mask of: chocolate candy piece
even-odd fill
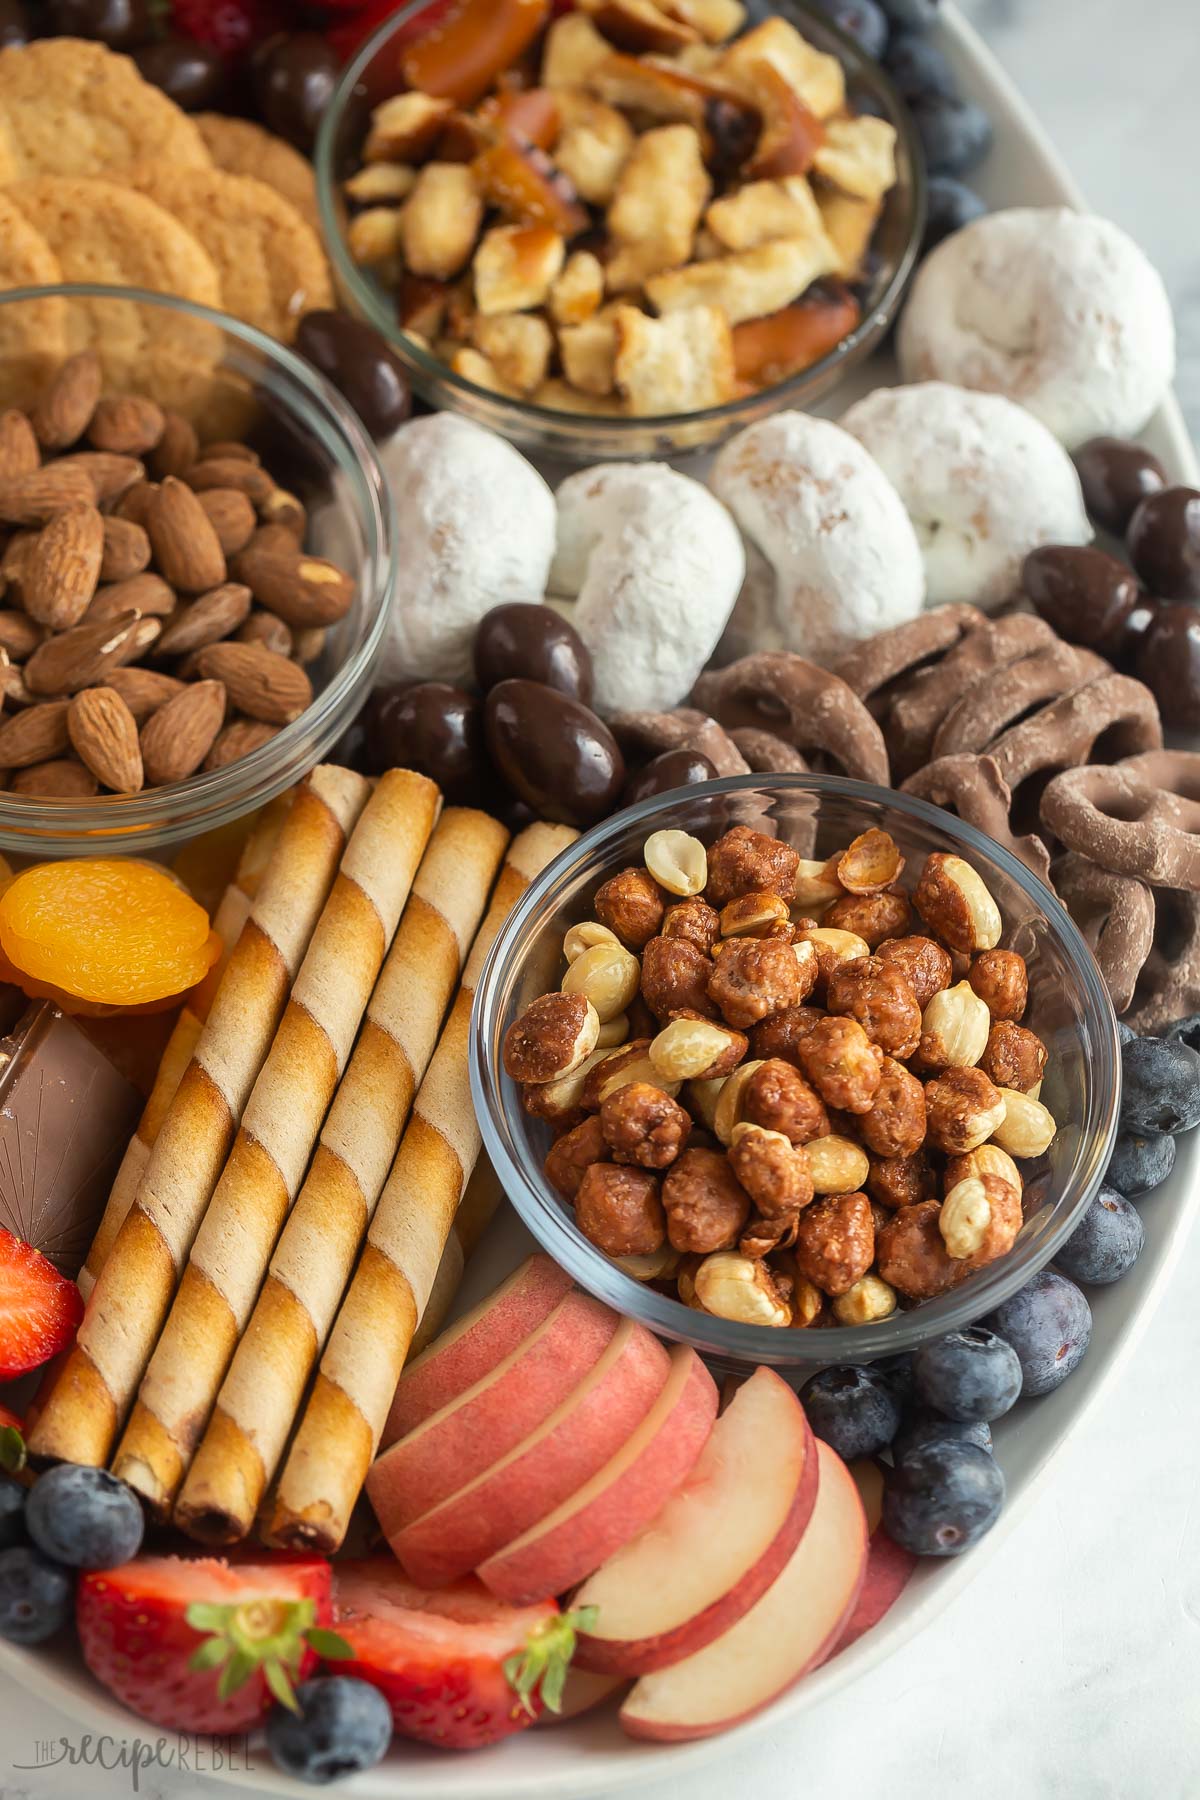
[[[228,90],[228,77],[224,62],[215,47],[184,38],[170,38],[141,46],[134,52],[134,59],[144,79],[161,89],[183,110],[190,112],[220,109]]]
[[[379,774],[396,766],[411,768],[436,780],[448,801],[480,804],[485,780],[479,703],[473,696],[448,684],[431,682],[407,686],[390,686],[375,690],[364,710],[363,766],[368,774]]]
[[[1086,508],[1090,517],[1104,529],[1118,536],[1123,536],[1133,512],[1143,498],[1167,486],[1167,475],[1160,461],[1145,447],[1129,440],[1101,436],[1089,440],[1076,451],[1073,458],[1081,483]]]
[[[264,124],[307,153],[311,152],[319,123],[331,100],[339,75],[339,61],[333,49],[319,33],[310,31],[278,33],[261,46],[253,58],[253,75],[256,99]]]
[[[32,1003],[11,1036],[0,1040],[0,1224],[34,1245],[72,1279],[81,1267],[107,1199],[119,1162],[142,1109],[142,1097],[74,1022],[49,1003]]]
[[[1135,568],[1155,597],[1173,600],[1200,600],[1200,490],[1176,485],[1150,495],[1138,505],[1127,527],[1127,547]]]
[[[1036,549],[1027,555],[1022,566],[1022,587],[1039,615],[1070,643],[1103,649],[1116,640],[1122,626],[1137,605],[1141,592],[1137,579],[1120,561],[1100,550],[1089,547],[1049,545]]]
[[[0,0],[0,48],[23,46],[31,39],[31,27],[25,11],[19,0]]]
[[[53,34],[99,41],[116,50],[128,50],[144,42],[150,34],[150,16],[146,0],[49,0],[48,15]]]
[[[411,408],[411,395],[406,370],[376,329],[365,322],[339,311],[319,309],[305,314],[298,324],[295,347],[340,391],[374,439],[381,440],[391,435],[408,418]]]
[[[512,791],[543,819],[579,826],[588,826],[612,811],[625,776],[624,758],[606,724],[576,700],[540,683],[521,679],[506,679],[491,689],[484,706],[487,749]]]
[[[1105,654],[1120,667],[1127,668],[1134,664],[1148,630],[1157,615],[1160,603],[1144,593],[1105,647]]]
[[[1149,687],[1157,700],[1163,721],[1169,726],[1189,730],[1200,729],[1200,610],[1187,602],[1168,602],[1155,606],[1136,653],[1137,675]]]
[[[542,683],[589,706],[593,689],[592,656],[574,628],[549,606],[533,603],[508,603],[493,608],[480,621],[474,641],[474,665],[477,684],[485,692],[505,679],[516,678]]]
[[[663,753],[648,763],[628,782],[622,804],[631,805],[676,788],[717,779],[716,769],[707,757],[695,752],[681,749]]]
[[[1086,858],[1071,851],[1055,865],[1054,876],[1057,892],[1092,949],[1118,1014],[1127,1010],[1133,998],[1137,979],[1151,951],[1155,926],[1155,902],[1151,890],[1137,878],[1102,869]]]

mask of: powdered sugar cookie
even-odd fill
[[[1171,308],[1161,278],[1137,245],[1111,221],[1061,208],[1016,208],[984,216],[944,240],[922,263],[900,322],[896,344],[902,374],[908,382],[940,380],[1003,395],[1030,410],[1070,450],[1095,435],[1134,436],[1165,396],[1173,375],[1175,337]]]
[[[913,522],[924,558],[928,603],[964,602],[992,612],[1017,592],[1022,559],[1042,543],[1086,544],[1092,537],[1075,468],[1061,445],[1034,416],[1000,395],[975,393],[939,381],[874,391],[848,410],[842,422],[875,458],[898,492]]]
[[[205,168],[212,161],[196,125],[162,91],[143,79],[133,61],[95,42],[61,36],[0,50],[0,113],[13,166],[9,177],[122,175],[140,161]]]
[[[32,405],[67,352],[66,307],[62,298],[48,296],[23,303],[20,307],[0,307],[0,406]],[[50,286],[62,281],[61,267],[49,245],[6,195],[0,190],[0,290],[28,286]]]
[[[192,115],[215,165],[228,173],[253,177],[271,187],[293,206],[319,234],[320,228],[314,171],[308,159],[286,141],[252,121],[216,113],[199,113]]]

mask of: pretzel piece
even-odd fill
[[[728,730],[748,726],[772,731],[805,755],[814,752],[830,758],[846,775],[882,785],[889,781],[888,751],[881,730],[861,700],[843,679],[795,654],[781,651],[752,653],[721,670],[702,675],[693,693],[693,702],[711,713]]]
[[[1200,891],[1200,753],[1152,749],[1113,765],[1092,765],[1068,770],[1055,777],[1045,789],[1040,810],[1043,824],[1067,846],[1112,871],[1141,878],[1152,885]]]
[[[1084,857],[1071,851],[1056,863],[1054,873],[1057,892],[1094,953],[1118,1015],[1125,1012],[1131,1004],[1138,978],[1152,949],[1155,929],[1155,901],[1149,886],[1136,878],[1102,869]]]

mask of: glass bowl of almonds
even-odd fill
[[[1051,893],[1008,851],[951,815],[909,796],[835,776],[737,776],[651,798],[588,832],[535,881],[498,936],[478,990],[471,1047],[472,1088],[486,1148],[516,1209],[535,1237],[588,1291],[659,1332],[733,1364],[814,1365],[899,1353],[989,1313],[1053,1257],[1098,1187],[1114,1141],[1120,1086],[1118,1029],[1101,975],[1081,936]]]
[[[386,622],[396,557],[392,502],[371,443],[356,416],[330,384],[277,340],[208,307],[140,290],[77,284],[0,293],[0,849],[10,855],[136,853],[196,836],[251,811],[296,782],[334,746],[365,698]]]

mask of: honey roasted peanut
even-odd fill
[[[676,1011],[686,1010],[711,1018],[717,1017],[717,1006],[709,999],[708,987],[714,966],[710,958],[685,938],[660,936],[649,939],[644,948],[642,958],[642,997],[652,1013],[662,1023],[666,1023]]]
[[[506,1071],[514,1080],[536,1082],[549,1081],[568,1074],[578,1067],[595,1049],[600,1024],[594,1008],[581,994],[546,995],[533,1002],[506,1031],[503,1056]]]
[[[968,975],[970,985],[988,1007],[993,1020],[1019,1021],[1025,1012],[1028,998],[1028,981],[1025,961],[1018,953],[1008,950],[993,948],[982,952],[973,959]]]
[[[814,1189],[807,1154],[782,1133],[743,1120],[734,1129],[729,1149],[728,1160],[738,1180],[752,1199],[759,1214],[768,1221],[791,1217],[812,1200]]]
[[[661,1249],[667,1235],[658,1176],[641,1169],[603,1161],[587,1166],[575,1197],[577,1222],[586,1237],[611,1256],[643,1255]]]
[[[832,1298],[844,1293],[870,1269],[875,1255],[874,1226],[868,1197],[860,1191],[816,1200],[801,1212],[794,1252],[799,1271]]]
[[[895,966],[873,956],[852,959],[834,969],[827,980],[826,1003],[831,1013],[849,1016],[858,1021],[868,1037],[887,1054],[905,1058],[912,1055],[918,1047],[922,1031],[921,1009],[902,972]]]
[[[760,1062],[748,1081],[742,1096],[741,1109],[743,1118],[769,1131],[782,1134],[794,1144],[803,1145],[816,1138],[827,1136],[830,1130],[829,1116],[822,1099],[805,1077],[789,1063],[777,1057]]]
[[[1008,1087],[1027,1093],[1038,1086],[1044,1075],[1047,1061],[1047,1049],[1034,1033],[1021,1026],[1006,1020],[999,1020],[992,1027],[979,1065],[999,1087]]]
[[[603,1101],[599,1115],[604,1138],[614,1162],[632,1164],[649,1169],[663,1169],[675,1162],[693,1126],[689,1114],[662,1090],[647,1083],[635,1081],[621,1086]]]
[[[601,885],[593,900],[597,919],[606,926],[630,949],[639,950],[662,930],[666,908],[661,890],[646,869],[631,867],[620,872]]]
[[[774,891],[790,904],[795,898],[797,872],[800,860],[798,852],[791,846],[745,826],[736,826],[718,839],[708,852],[707,899],[718,909],[745,893],[766,890]]]
[[[924,1009],[935,994],[949,987],[954,975],[953,959],[945,947],[926,936],[907,936],[891,939],[879,945],[877,952],[880,959],[898,967],[905,978],[919,1006]]]
[[[903,892],[885,891],[863,895],[844,894],[825,910],[821,923],[827,928],[844,930],[862,939],[872,951],[877,949],[883,942],[907,931],[912,921],[912,907]]]
[[[733,1247],[751,1212],[750,1196],[741,1185],[727,1157],[715,1150],[685,1150],[663,1180],[662,1201],[666,1213],[668,1238],[679,1251],[707,1254]]]
[[[795,946],[765,939],[731,939],[723,947],[708,979],[707,994],[729,1024],[741,1030],[776,1012],[805,1001],[816,980],[816,964],[811,957],[800,959]]]

